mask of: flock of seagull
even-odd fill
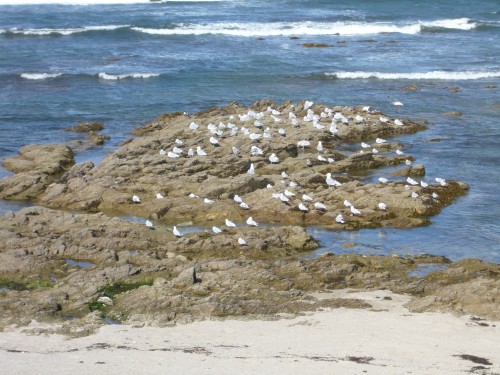
[[[269,106],[266,111],[258,112],[249,109],[247,113],[229,116],[229,122],[216,125],[211,123],[205,127],[209,133],[209,143],[214,147],[221,147],[221,140],[241,134],[248,137],[252,142],[258,142],[262,139],[271,138],[275,135],[269,126],[265,126],[262,120],[267,116],[272,120],[268,122],[279,124],[277,135],[282,138],[287,136],[286,126],[300,127],[301,123],[292,109],[286,118],[282,119],[283,113]],[[312,109],[314,102],[305,100],[303,107],[307,114],[303,118],[303,124],[311,123],[313,128],[320,130],[325,129],[324,120],[332,119],[328,130],[333,136],[339,133],[338,124],[349,125],[349,119],[340,112],[335,112],[327,107],[317,115]],[[292,180],[288,183],[284,181],[289,177],[286,171],[281,171],[282,183],[287,185],[283,192],[273,192],[272,197],[279,200],[285,204],[290,205],[290,201],[296,194],[291,190],[299,184]],[[169,151],[162,149],[158,153],[172,159],[183,157],[183,151],[184,141],[176,138],[174,147]],[[334,163],[334,158],[324,156],[325,149],[321,141],[316,142],[317,160],[324,163]],[[306,214],[310,209],[307,205],[314,201],[310,195],[304,193],[296,208]],[[205,158],[208,154],[200,145],[194,148],[190,147],[186,153],[188,158],[197,156]],[[325,183],[327,188],[337,188],[343,185],[334,178],[330,172],[325,175]],[[429,187],[428,183],[422,181],[418,182],[408,176],[405,187],[408,191],[412,186]],[[362,212],[345,199],[344,204],[352,216],[361,216]],[[237,194],[233,199],[241,209],[249,210],[250,206]],[[264,156],[263,150],[255,145],[250,145],[250,156]],[[272,166],[281,162],[280,157],[272,152],[267,159]],[[297,142],[297,147],[303,150],[311,146],[311,141],[303,139]],[[379,153],[378,149],[362,141],[360,153],[370,148],[372,153]],[[314,209],[320,211],[326,211],[327,207],[323,202],[313,202]],[[201,125],[193,121],[188,126],[189,130],[195,132],[200,130]],[[260,226],[250,215],[246,221],[247,226],[256,227]],[[354,117],[355,124],[364,123],[367,119],[359,114]],[[256,175],[255,164],[251,161],[247,174]],[[339,213],[335,218],[336,223],[342,224],[346,222],[343,215]],[[236,228],[236,224],[227,218],[225,222],[225,228]],[[385,211],[389,208],[385,202],[379,202],[377,206],[379,210]],[[212,231],[215,235],[221,233],[224,229],[213,225]],[[182,237],[182,234],[175,225],[172,230],[175,237]],[[242,151],[233,145],[231,149],[234,155],[240,155]],[[378,145],[382,145],[388,141],[378,137],[374,142]],[[135,194],[132,198],[133,203],[141,203],[140,197]],[[435,179],[441,186],[446,186],[446,180],[439,178]],[[238,241],[241,246],[247,245],[246,240],[239,236]],[[400,102],[395,100],[392,104],[398,109],[404,105]],[[370,107],[363,107],[362,111],[370,114],[374,113]],[[381,116],[377,119],[382,123],[387,123],[391,120]],[[381,177],[377,180],[383,184],[390,182],[387,178]],[[403,122],[395,118],[393,123],[397,126],[402,126]],[[153,228],[154,224],[148,219],[145,224],[149,228]],[[204,203],[213,204],[214,200],[203,198]],[[419,196],[417,192],[413,191],[410,196],[415,199]],[[398,149],[395,153],[401,157],[405,153]],[[190,198],[201,198],[193,193],[189,193]],[[158,192],[155,198],[160,199],[165,198]],[[412,161],[406,158],[405,163],[410,166]],[[433,198],[438,199],[437,193],[433,193]],[[307,165],[313,165],[311,161],[307,159]],[[241,122],[241,126],[236,125],[237,120]],[[270,183],[267,188],[274,189]]]

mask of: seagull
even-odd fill
[[[263,155],[263,152],[259,147],[252,145],[250,149],[250,153],[252,156]]]
[[[247,172],[248,174],[253,175],[255,174],[254,164],[252,162],[251,165]]]
[[[402,150],[397,149],[396,152],[397,155],[404,155],[404,152],[400,151]]]
[[[250,226],[252,226],[257,227],[258,225],[258,223],[254,221],[252,217],[250,216],[246,221],[246,223]]]
[[[132,200],[134,203],[141,203],[140,197],[136,195],[133,195]]]
[[[284,128],[280,128],[279,127],[278,132],[281,136],[286,136],[286,132]]]
[[[388,179],[383,177],[381,177],[377,180],[382,183],[387,183],[388,181]]]
[[[300,210],[304,212],[308,212],[310,210],[302,203],[301,202],[298,206],[299,210]]]
[[[248,209],[250,208],[248,204],[244,202],[241,202],[240,205],[240,207],[244,209]]]
[[[235,223],[226,218],[225,221],[225,225],[228,227],[236,227]]]
[[[288,174],[284,171],[282,171],[281,174],[282,178],[287,179],[289,177]]]
[[[342,214],[338,214],[335,219],[337,223],[339,223],[344,224],[345,222]]]
[[[174,226],[173,229],[173,234],[177,237],[182,237],[182,235],[178,230],[176,226]]]
[[[219,140],[212,136],[213,137],[210,137],[209,141],[212,145],[217,146],[219,145]]]
[[[304,104],[304,110],[307,110],[313,106],[314,102],[310,101],[308,101],[306,100]]]
[[[242,246],[246,246],[247,244],[247,243],[243,238],[239,237],[238,240],[238,244]]]
[[[196,151],[198,156],[205,156],[208,154],[199,146],[197,146]]]
[[[406,159],[405,162],[406,165],[408,166],[412,165],[412,161],[408,159]]]
[[[289,198],[285,196],[285,195],[281,193],[280,195],[279,193],[279,197],[280,201],[286,204],[289,202]]]
[[[172,151],[175,153],[180,155],[182,153],[182,149],[178,147],[174,147]]]
[[[289,186],[292,187],[297,187],[298,185],[298,183],[294,181],[290,181]]]
[[[233,146],[232,147],[232,151],[234,155],[238,155],[240,154],[240,150],[237,148]]]
[[[219,228],[215,226],[214,227],[213,225],[212,230],[215,234],[218,234],[222,232],[223,231]]]
[[[157,199],[164,199],[164,196],[161,195],[163,194],[157,193],[156,196]]]
[[[393,101],[392,103],[396,108],[396,112],[398,112],[399,108],[403,106],[403,103],[397,100]]]
[[[386,204],[381,202],[381,203],[378,204],[378,208],[382,210],[386,210],[387,207]]]
[[[213,204],[214,202],[215,201],[208,198],[204,198],[204,203],[209,204]]]
[[[331,163],[329,164],[334,163],[335,160],[332,158],[327,158],[328,163]]]
[[[233,199],[234,201],[238,203],[242,203],[243,202],[242,198],[238,195],[235,195]]]
[[[446,186],[447,184],[445,179],[443,178],[436,177],[435,180],[437,182],[442,186]]]
[[[268,189],[272,189],[273,187],[273,185],[271,184],[267,184],[266,187]]]
[[[160,155],[165,155],[168,153],[163,149],[162,148],[159,152]]]
[[[319,153],[323,152],[324,148],[323,149],[322,141],[318,141],[317,147],[316,148]]]
[[[411,195],[412,198],[417,198],[419,196],[416,192],[412,192]]]
[[[371,108],[370,106],[364,106],[362,109],[363,112],[370,112]]]
[[[357,115],[356,114],[355,121],[358,123],[363,122],[365,119],[363,116]]]
[[[361,215],[361,212],[353,206],[351,204],[350,209],[351,213],[354,215]]]
[[[153,224],[150,220],[146,220],[145,225],[147,226],[145,227],[152,228],[153,228]]]
[[[183,145],[184,142],[181,140],[177,138],[175,141],[176,144],[179,145]]]
[[[329,186],[338,187],[342,185],[341,183],[331,177],[331,173],[327,173],[326,178],[326,182]]]
[[[326,206],[324,204],[319,202],[315,202],[314,205],[314,206],[317,210],[326,211]]]
[[[294,193],[289,191],[290,190],[285,189],[284,194],[288,197],[292,197],[296,195]]]
[[[310,146],[310,142],[306,140],[302,140],[297,143],[297,146],[302,148],[304,151],[304,148]]]
[[[373,148],[372,151],[372,153],[377,154],[375,153],[379,153],[379,151],[375,148]]]
[[[289,112],[288,116],[290,120],[291,119],[296,119],[296,115],[292,112]]]
[[[429,186],[429,184],[423,181],[420,181],[420,184],[422,188],[425,188]]]
[[[305,201],[313,201],[313,198],[306,194],[303,194],[302,199]]]
[[[362,142],[361,145],[362,148],[369,148],[370,146],[370,145],[364,142]]]
[[[253,140],[259,140],[262,136],[261,134],[253,133],[252,132],[249,136],[250,139]]]
[[[175,153],[176,152],[169,151],[167,154],[168,157],[171,158],[179,158],[179,154]]]
[[[380,138],[376,138],[376,143],[380,144],[388,142],[384,139]]]
[[[199,125],[194,122],[191,122],[189,126],[189,129],[194,130],[198,129]]]
[[[387,123],[389,120],[389,119],[385,117],[381,117],[380,116],[379,121],[383,123]]]
[[[432,196],[435,200],[436,199],[440,196],[436,193],[434,192],[433,191]]]
[[[187,153],[189,157],[195,156],[194,155],[194,150],[191,148],[189,148],[188,153]]]
[[[406,181],[411,185],[416,186],[414,185],[418,185],[418,182],[414,180],[410,177],[408,177]]]
[[[395,119],[394,121],[395,125],[402,126],[403,124],[403,122],[398,119]]]
[[[279,157],[276,156],[275,153],[272,153],[269,158],[269,160],[271,164],[278,163],[279,163],[280,160]]]
[[[199,196],[194,194],[195,193],[190,193],[189,196],[191,198],[199,198]]]
[[[319,154],[317,157],[317,160],[321,162],[326,162],[327,160],[327,159],[323,157],[323,156]]]
[[[352,205],[348,200],[344,200],[343,204],[347,207],[352,207]]]

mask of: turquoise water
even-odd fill
[[[431,226],[409,230],[364,230],[356,232],[332,232],[311,228],[311,233],[321,240],[323,248],[318,251],[378,253],[431,253],[456,259],[475,257],[500,262],[499,89],[486,87],[500,86],[500,8],[497,1],[290,1],[172,1],[111,5],[59,5],[55,4],[0,6],[0,158],[16,155],[20,146],[31,143],[60,143],[79,137],[62,129],[82,121],[103,121],[111,141],[107,144],[78,155],[78,160],[98,161],[129,136],[127,132],[162,113],[173,111],[193,112],[235,101],[246,104],[265,97],[278,101],[307,99],[331,105],[370,105],[390,115],[396,114],[391,102],[396,98],[405,104],[397,116],[429,121],[429,130],[416,134],[397,139],[409,147],[405,150],[426,166],[428,179],[438,176],[465,181],[472,187],[469,193],[433,219]],[[302,43],[327,43],[329,48],[305,48]],[[0,211],[15,209],[17,204],[0,201]],[[462,111],[462,117],[446,117],[441,114],[452,111]],[[418,84],[420,91],[402,91],[407,84]],[[345,249],[341,244],[353,241],[357,247]],[[377,171],[366,180],[378,177],[384,171]],[[0,176],[9,175],[1,169]]]

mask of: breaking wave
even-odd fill
[[[21,78],[27,79],[30,80],[43,80],[56,78],[61,76],[63,74],[59,73],[55,74],[51,73],[24,73],[20,74]]]
[[[388,80],[395,79],[422,80],[471,80],[489,78],[500,78],[500,71],[487,71],[483,72],[465,71],[454,72],[446,71],[434,71],[419,73],[395,73],[373,72],[360,71],[350,72],[341,71],[337,72],[332,72],[324,73],[325,76],[337,79],[384,79]]]

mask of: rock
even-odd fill
[[[420,91],[421,89],[420,87],[414,84],[409,84],[411,85],[407,85],[404,87],[403,88],[404,91]]]
[[[457,111],[453,111],[451,112],[447,112],[442,114],[442,116],[449,117],[458,117],[462,116],[462,113]]]
[[[332,45],[324,43],[303,43],[302,46],[308,48],[323,48],[332,47]]]
[[[41,173],[49,175],[61,174],[65,169],[74,163],[74,155],[71,149],[67,146],[54,144],[48,144],[46,145],[28,145],[21,148],[19,152],[19,156],[8,158],[2,161],[2,166],[9,171],[15,173],[32,172]]]
[[[69,127],[64,129],[65,131],[80,132],[91,132],[100,131],[104,129],[104,124],[102,123],[83,122],[71,127]]]

